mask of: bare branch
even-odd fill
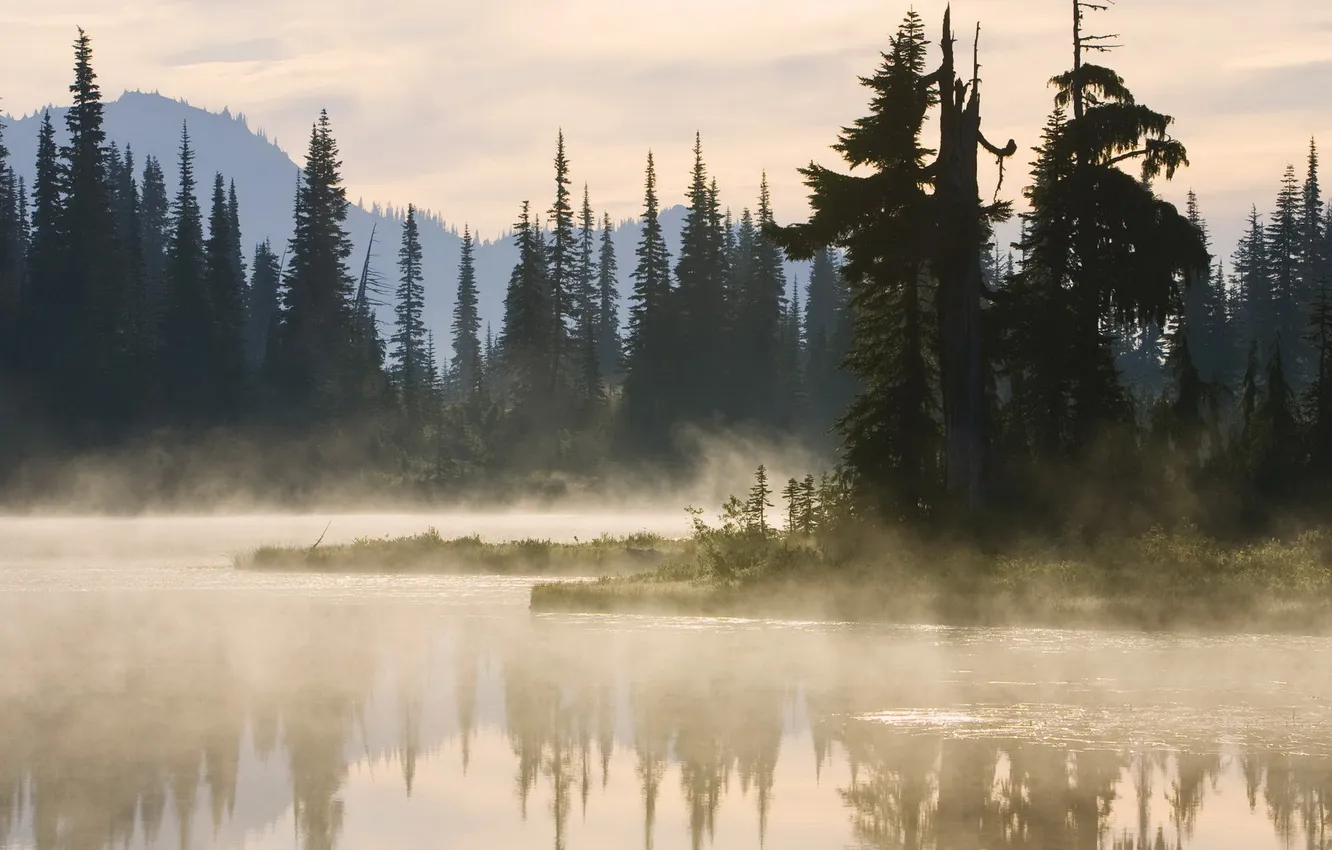
[[[982,146],[990,153],[996,157],[999,170],[998,180],[993,198],[996,203],[1003,184],[1005,169],[1005,160],[1016,153],[1017,147],[1015,140],[1010,139],[1006,147],[1001,149],[989,142],[982,132],[978,132],[978,138]]]
[[[1139,157],[1148,155],[1149,149],[1140,149],[1132,151],[1114,157],[1107,161],[1106,165],[1114,165],[1123,161]]]
[[[981,24],[977,22],[976,27],[975,38],[973,44],[973,87],[978,89],[979,85],[979,72],[980,68],[979,57],[979,41],[981,29]]]

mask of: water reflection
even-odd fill
[[[131,595],[11,599],[0,602],[0,846],[37,848],[368,847],[807,847],[1163,850],[1192,847],[1330,846],[1332,739],[1322,642],[1167,640],[956,631],[819,629],[733,623],[683,629],[668,621],[468,616],[463,611],[383,600],[370,605],[263,597]]]

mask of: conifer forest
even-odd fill
[[[192,471],[177,459],[204,445],[263,458],[276,493],[298,493],[323,476],[360,477],[387,491],[443,500],[505,480],[521,487],[623,474],[686,475],[694,461],[683,433],[728,433],[801,443],[826,458],[825,470],[856,518],[933,533],[1196,526],[1218,535],[1266,532],[1283,521],[1315,518],[1332,496],[1332,208],[1321,192],[1317,142],[1291,138],[1292,164],[1255,203],[1239,245],[1213,244],[1203,205],[1191,192],[1184,210],[1162,199],[1158,186],[1188,180],[1188,140],[1176,138],[1169,105],[1138,102],[1097,25],[1114,12],[1073,0],[1072,66],[1051,69],[1049,119],[1017,140],[986,138],[979,72],[985,41],[909,12],[883,46],[879,67],[864,69],[865,116],[828,134],[830,154],[801,170],[811,203],[807,221],[777,222],[766,178],[757,198],[730,198],[708,171],[705,138],[661,140],[694,147],[691,175],[661,174],[644,151],[639,243],[631,256],[617,256],[609,216],[577,174],[578,152],[552,131],[552,181],[532,198],[513,200],[516,256],[496,328],[482,323],[471,231],[452,281],[425,281],[417,208],[408,207],[399,232],[375,234],[396,256],[396,276],[378,276],[350,242],[335,115],[317,115],[291,206],[294,234],[288,244],[255,241],[239,229],[243,198],[229,175],[196,173],[190,126],[180,127],[177,185],[167,185],[161,162],[108,142],[91,38],[78,31],[63,145],[47,113],[30,186],[0,140],[0,487],[17,503],[42,491],[51,460],[125,452],[156,466],[160,487],[180,486]],[[449,338],[435,338],[422,317],[428,290],[456,291]],[[683,192],[687,213],[678,250],[669,248],[657,216]],[[811,262],[807,280],[788,280],[786,260]],[[997,187],[981,177],[997,161],[1004,179]],[[632,292],[618,292],[620,270],[631,269]]]

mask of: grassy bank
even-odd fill
[[[1030,544],[999,554],[901,541],[881,535],[834,539],[705,527],[696,534],[691,549],[638,574],[576,584],[546,583],[533,588],[531,604],[534,611],[625,611],[726,616],[767,616],[879,622],[1070,627],[1119,627],[1167,630],[1332,632],[1332,533],[1316,530],[1288,540],[1226,546],[1191,532],[1150,534],[1088,545]]]
[[[306,547],[263,547],[236,559],[236,566],[244,569],[282,571],[407,573],[482,573],[486,574],[591,576],[641,571],[672,558],[685,557],[688,543],[645,533],[570,543],[532,539],[504,542],[487,542],[476,536],[445,539],[433,528],[419,535],[399,538],[362,538],[347,544]]]

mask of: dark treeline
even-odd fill
[[[615,465],[684,470],[692,460],[679,435],[695,429],[798,437],[833,454],[855,515],[924,528],[1043,526],[1052,530],[1181,521],[1219,529],[1259,528],[1323,500],[1332,459],[1331,232],[1312,145],[1303,181],[1288,169],[1267,220],[1256,211],[1229,267],[1214,254],[1196,198],[1183,213],[1153,191],[1189,162],[1169,117],[1137,102],[1118,73],[1088,60],[1108,45],[1083,27],[1092,5],[1075,1],[1075,65],[1052,79],[1055,103],[1032,164],[1019,242],[1005,248],[993,234],[1013,205],[981,198],[978,158],[1010,165],[1018,145],[996,146],[981,133],[980,79],[959,67],[947,18],[937,67],[921,18],[909,14],[872,77],[870,113],[842,131],[834,147],[853,172],[804,168],[814,214],[807,223],[778,227],[767,187],[737,214],[724,203],[696,137],[681,244],[672,256],[657,218],[662,194],[651,154],[646,159],[641,238],[633,257],[616,257],[608,217],[575,189],[570,155],[558,137],[549,202],[523,202],[513,235],[518,251],[498,329],[481,321],[470,231],[465,233],[450,340],[436,340],[422,320],[426,288],[415,208],[407,207],[398,233],[377,236],[398,249],[397,281],[379,280],[366,257],[352,257],[337,145],[326,113],[314,126],[295,201],[290,244],[248,246],[239,232],[238,196],[225,175],[194,175],[188,127],[181,128],[179,186],[165,187],[160,166],[106,141],[88,37],[78,36],[68,146],[58,149],[49,119],[43,126],[34,186],[25,186],[0,156],[0,381],[5,411],[1,473],[21,480],[33,458],[239,435],[293,461],[291,486],[312,468],[336,468],[425,492],[454,492],[500,478],[530,482],[553,473],[596,479]],[[617,270],[632,267],[628,315],[618,314]],[[783,256],[813,263],[806,282],[786,279]],[[378,326],[379,305],[393,306],[392,326]]]
[[[1,150],[0,383],[6,415],[1,475],[29,483],[32,459],[112,451],[125,446],[185,447],[231,435],[264,444],[270,458],[291,445],[303,462],[371,474],[427,492],[544,472],[593,477],[609,463],[650,463],[665,470],[684,466],[676,438],[684,426],[719,429],[743,424],[760,434],[824,436],[851,392],[838,368],[850,334],[846,297],[832,252],[821,253],[802,294],[785,278],[782,253],[761,229],[773,221],[766,180],[753,210],[725,211],[697,146],[683,246],[670,257],[659,224],[656,179],[649,154],[642,243],[635,258],[616,257],[609,214],[594,210],[587,185],[577,198],[561,133],[550,207],[525,202],[513,233],[521,257],[509,282],[502,325],[494,330],[479,317],[472,234],[465,230],[450,340],[436,340],[423,321],[426,288],[416,209],[407,207],[398,234],[377,234],[379,243],[397,242],[397,281],[380,280],[370,265],[376,234],[365,257],[352,257],[337,147],[326,112],[314,127],[294,202],[294,234],[286,246],[242,241],[235,184],[224,175],[196,175],[187,125],[180,134],[178,187],[165,186],[160,164],[106,142],[89,38],[79,31],[68,147],[57,149],[49,115],[42,129],[36,183],[22,186]],[[632,310],[619,316],[618,269],[634,263]],[[392,326],[380,327],[375,307],[392,307]]]
[[[994,225],[1012,216],[1008,203],[981,201],[976,178],[978,156],[995,155],[1002,169],[1017,146],[997,147],[981,134],[980,79],[956,71],[951,26],[945,17],[942,64],[932,68],[923,22],[913,13],[904,22],[876,74],[863,81],[872,91],[871,114],[842,131],[835,148],[860,177],[813,165],[804,170],[814,212],[810,221],[770,232],[797,259],[832,246],[844,251],[855,329],[846,364],[863,388],[840,421],[843,468],[855,513],[915,525],[955,527],[959,520],[997,527],[1091,532],[1174,522],[1197,523],[1215,531],[1260,528],[1326,499],[1327,448],[1332,432],[1326,374],[1331,355],[1326,291],[1332,276],[1332,239],[1312,148],[1303,187],[1290,169],[1266,227],[1256,212],[1229,274],[1214,256],[1195,196],[1184,213],[1155,195],[1153,185],[1189,163],[1184,145],[1169,134],[1173,119],[1138,102],[1117,72],[1086,60],[1109,49],[1104,37],[1087,34],[1085,16],[1105,6],[1074,1],[1074,66],[1051,80],[1056,100],[1033,161],[1019,241],[1006,251],[992,236]],[[929,119],[937,120],[937,148],[923,131]]]

